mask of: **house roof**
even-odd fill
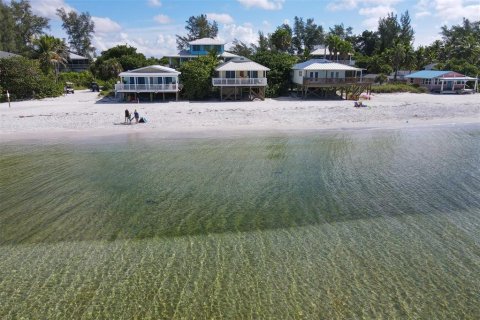
[[[174,69],[158,65],[152,65],[132,70],[126,71],[119,74],[119,76],[150,76],[155,74],[170,75],[178,75],[181,73]]]
[[[413,78],[426,79],[430,79],[440,77],[447,74],[453,72],[451,71],[444,71],[426,70],[423,70],[416,72],[409,75],[405,76],[405,78]]]
[[[220,64],[216,69],[215,67],[215,71],[270,71],[270,69],[262,65],[243,57],[239,57],[230,61]]]
[[[72,52],[68,52],[68,58],[71,60],[88,60],[88,58],[83,56],[78,55],[78,54]]]
[[[0,51],[0,58],[6,58],[15,57],[19,57],[19,55],[13,53],[2,51]]]
[[[296,64],[291,69],[298,70],[310,70],[315,71],[319,70],[340,71],[360,71],[363,69],[353,67],[338,63],[332,62],[328,60],[324,59],[312,59],[305,62]]]
[[[329,49],[326,47],[318,47],[309,54],[312,56],[318,56],[331,55],[336,53],[331,53]],[[348,55],[353,55],[350,53],[348,53]],[[337,54],[340,54],[340,52],[337,52]]]
[[[241,56],[225,51],[220,55],[220,57],[225,58],[234,58],[239,57]]]
[[[187,50],[183,50],[178,53],[179,54],[173,55],[166,55],[163,57],[170,58],[196,58],[200,55],[194,54],[193,55]],[[219,57],[224,58],[232,58],[239,57],[238,55],[225,51],[223,53],[219,55]]]
[[[189,42],[190,45],[224,45],[225,43],[226,42],[217,39],[207,38],[202,38],[200,39],[199,39]]]

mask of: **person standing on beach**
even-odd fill
[[[128,122],[126,121],[131,122],[130,115],[130,113],[128,109],[129,108],[125,109],[125,123],[126,123]]]
[[[135,108],[134,115],[134,117],[136,121],[137,124],[139,121],[139,114]]]

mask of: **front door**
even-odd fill
[[[444,89],[444,90],[449,91],[453,90],[453,81],[447,81],[445,86]]]

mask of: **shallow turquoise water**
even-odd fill
[[[91,141],[69,141],[58,143],[3,143],[0,158],[0,287],[0,318],[38,315],[50,318],[78,317],[153,318],[403,318],[475,318],[479,313],[480,279],[480,127],[441,127],[432,129],[377,131],[340,131],[310,134],[216,139],[158,139],[146,136],[127,136]]]

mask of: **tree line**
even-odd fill
[[[443,26],[440,31],[442,38],[426,46],[413,47],[414,32],[408,10],[398,16],[392,12],[379,20],[376,31],[367,30],[355,35],[352,27],[338,24],[326,29],[315,22],[314,18],[294,17],[292,25],[282,24],[269,34],[259,31],[256,43],[245,43],[235,38],[229,52],[244,56],[269,68],[267,96],[278,96],[287,92],[290,85],[290,74],[293,64],[308,60],[312,51],[319,45],[327,47],[334,55],[334,59],[344,60],[351,54],[358,67],[366,69],[368,73],[393,74],[395,78],[399,70],[418,70],[430,63],[437,63],[437,69],[449,69],[473,76],[480,74],[480,21],[463,20],[461,24],[450,27]],[[28,0],[12,0],[9,5],[0,1],[0,50],[19,54],[25,57],[11,60],[29,67],[32,72],[24,74],[42,73],[49,86],[59,88],[63,85],[57,80],[80,79],[85,86],[93,79],[103,81],[107,88],[112,87],[120,72],[154,64],[168,64],[167,59],[148,58],[133,47],[126,45],[119,45],[104,51],[91,64],[90,70],[83,75],[59,73],[61,66],[66,64],[69,50],[93,60],[95,52],[92,42],[95,26],[89,13],[66,12],[63,8],[56,10],[68,38],[68,42],[48,34],[49,19],[33,14]],[[203,98],[211,92],[211,78],[214,74],[214,68],[220,62],[216,54],[183,63],[180,67],[185,97],[190,99]],[[202,14],[198,16],[191,16],[186,22],[186,35],[177,35],[177,46],[180,50],[188,48],[188,42],[205,37],[214,38],[218,36],[218,24]],[[15,68],[11,63],[2,62],[0,66],[0,90],[7,89],[20,98],[31,97],[34,91],[39,96],[45,90],[40,88],[21,89],[12,87],[14,72],[10,72],[4,68]],[[50,94],[61,90],[46,90]],[[35,59],[27,63],[23,59]]]

